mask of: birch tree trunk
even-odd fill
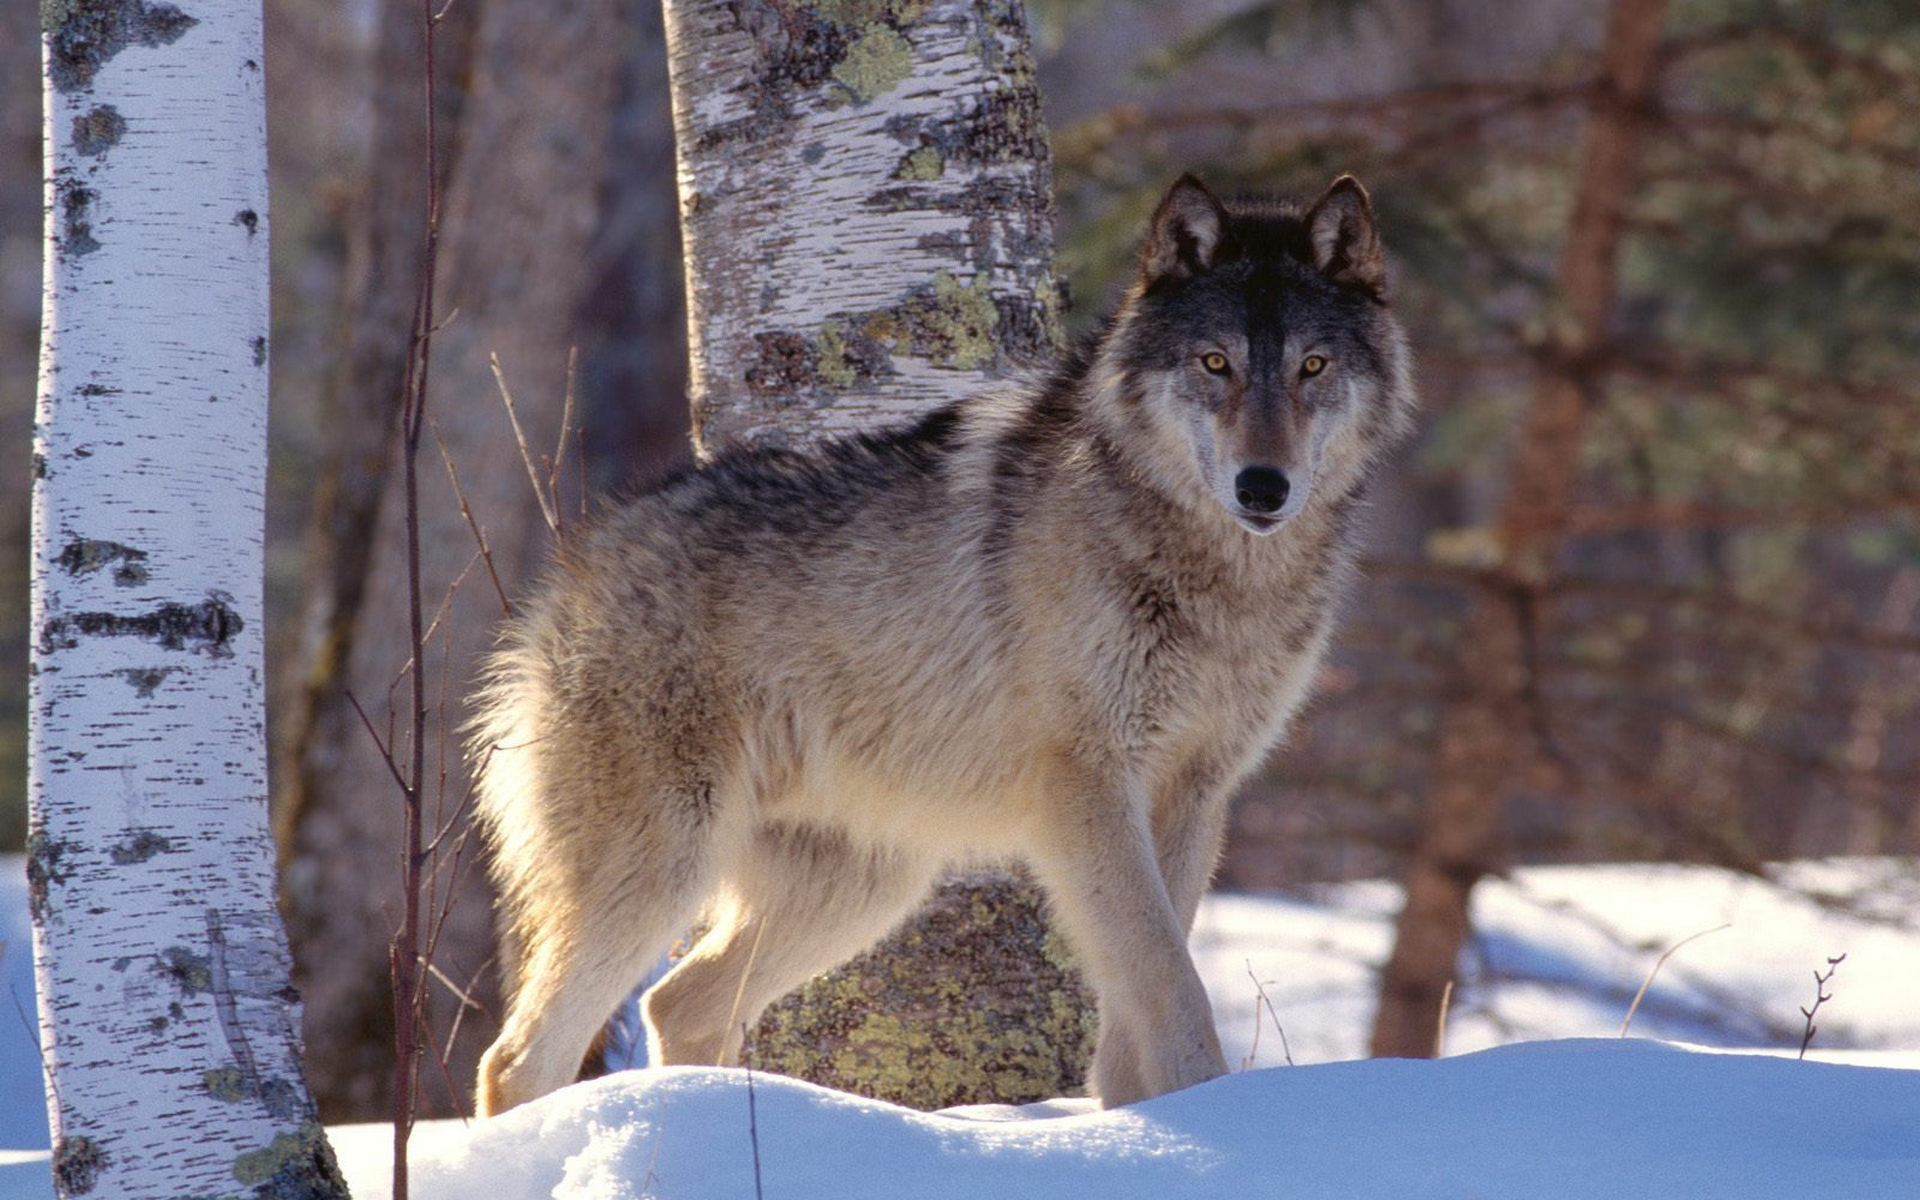
[[[1426,814],[1408,872],[1406,899],[1383,978],[1371,1049],[1375,1056],[1426,1057],[1435,1054],[1443,999],[1469,931],[1471,894],[1479,879],[1499,866],[1505,792],[1539,753],[1529,732],[1537,728],[1538,685],[1527,644],[1547,615],[1542,591],[1553,575],[1566,532],[1588,413],[1599,397],[1599,357],[1605,348],[1615,299],[1624,219],[1633,192],[1647,109],[1655,92],[1665,0],[1615,0],[1583,139],[1572,217],[1561,258],[1558,282],[1566,319],[1525,414],[1498,520],[1500,556],[1492,581],[1474,598],[1461,639],[1460,695],[1441,715]]]
[[[1018,368],[1040,364],[1059,346],[1058,290],[1053,277],[1050,154],[1020,0],[891,0],[815,2],[669,0],[666,7],[686,253],[695,447],[705,456],[729,441],[803,441],[886,422],[966,395]]]
[[[964,396],[1047,359],[1059,346],[1058,289],[1053,277],[1050,157],[1023,10],[1018,0],[817,0],[669,0],[666,7],[688,281],[694,439],[703,458],[732,442],[799,443],[888,422]],[[880,949],[775,1006],[756,1032],[748,1053],[755,1064],[893,1101],[927,1107],[974,1101],[1020,1101],[1062,1094],[1081,1084],[1093,1034],[1088,997],[1047,931],[1033,884],[1003,880],[944,888],[930,909]]]
[[[541,553],[546,532],[488,364],[497,353],[536,451],[552,452],[559,428],[569,348],[578,342],[576,313],[589,283],[617,74],[632,29],[624,0],[565,0],[539,5],[509,0],[454,5],[443,28],[472,21],[472,90],[463,103],[444,197],[437,286],[443,327],[434,339],[429,417],[436,425],[422,453],[420,522],[423,592],[430,622],[448,600],[425,657],[435,703],[428,730],[429,773],[446,783],[427,787],[428,821],[455,814],[466,791],[459,738],[460,698],[503,610],[491,574],[510,595]],[[317,663],[334,674],[317,682],[312,727],[298,748],[298,801],[284,819],[288,915],[307,1014],[315,1091],[328,1120],[379,1118],[389,1106],[392,1017],[386,951],[400,910],[402,802],[387,767],[347,698],[351,693],[386,733],[390,690],[412,656],[405,614],[405,527],[398,472],[386,472],[377,516],[354,531],[369,539],[356,614],[332,614],[348,645],[320,641]],[[424,1070],[423,1112],[441,1116],[467,1107],[445,1084],[467,1085],[489,1036],[491,912],[482,874],[469,863],[439,880],[434,905],[454,886],[457,898],[435,952],[443,976],[485,1005],[460,1017],[458,1040],[446,1047],[461,1003],[445,985],[429,983],[427,1020],[450,1066]],[[477,559],[476,544],[440,457],[443,443],[491,549],[491,567]]]
[[[47,232],[43,346],[35,455],[29,889],[54,1142],[53,1175],[59,1195],[346,1195],[302,1078],[298,1012],[278,913],[266,809],[263,652],[263,511],[266,458],[268,225],[261,10],[256,0],[200,0],[187,10],[135,0],[52,0],[43,6]]]

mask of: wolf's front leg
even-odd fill
[[[1197,1084],[1226,1073],[1208,999],[1186,948],[1185,927],[1168,893],[1156,858],[1143,801],[1122,787],[1095,783],[1076,771],[1077,778],[1054,794],[1033,860],[1063,925],[1099,997],[1102,1024],[1092,1083],[1104,1106],[1113,1107]]]

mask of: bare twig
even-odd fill
[[[450,1044],[443,1046],[438,1036],[432,1028],[430,1023],[422,1022],[421,1029],[438,1070],[438,1074],[456,1110],[460,1109],[460,1092],[450,1070]],[[464,1111],[459,1113],[464,1124],[467,1120]]]
[[[407,784],[398,764],[386,743],[382,740],[359,701],[349,688],[346,696],[398,785],[404,790]]]
[[[566,459],[577,395],[578,346],[570,346],[567,363],[562,415],[555,453],[550,461],[547,482],[548,497],[558,525],[560,512],[559,481]],[[577,468],[584,472],[584,459]]]
[[[454,460],[435,422],[430,416],[429,423],[444,463],[461,512],[476,542],[480,556],[484,562],[505,616],[513,616],[513,607],[498,575],[485,534],[478,524],[458,476]]]
[[[55,1103],[60,1103],[58,1073],[52,1069],[47,1051],[41,1046],[39,1030],[34,1020],[29,1016],[24,1002],[17,989],[9,988],[9,998],[38,1060],[41,1064],[43,1077]]]
[[[1263,1004],[1282,1043],[1283,1057],[1288,1066],[1294,1065],[1287,1039],[1275,1008],[1262,983],[1256,976],[1249,959],[1245,961],[1247,973],[1256,990],[1257,996],[1255,1007],[1253,1036],[1248,1054],[1242,1064],[1242,1071],[1252,1069],[1257,1055],[1261,1033],[1260,1015]]]
[[[420,663],[428,637],[423,627],[418,474],[419,443],[424,425],[435,318],[435,279],[439,241],[440,204],[435,60],[438,17],[432,0],[421,0],[427,215],[420,274],[402,394],[403,473],[407,552],[408,616],[412,662],[410,770],[400,784],[405,811],[404,884],[404,916],[389,951],[395,1027],[392,1200],[409,1200],[407,1149],[417,1104],[419,1040],[419,993],[420,875],[422,864],[422,801],[420,789],[425,776],[426,682]]]
[[[464,1003],[457,1008],[454,1019],[450,1027],[445,1049],[449,1057],[459,1034],[466,1012],[469,1007],[478,1012],[485,1013],[485,1007],[472,999],[471,994],[485,970],[494,962],[494,956],[489,956],[474,972],[465,990],[456,993]]]
[[[1834,999],[1825,989],[1837,970],[1837,966],[1847,957],[1844,953],[1827,959],[1828,969],[1824,974],[1816,970],[1813,974],[1816,985],[1816,995],[1811,1007],[1802,1006],[1800,1010],[1805,1020],[1805,1030],[1798,1058],[1803,1061],[1817,1030],[1814,1018],[1822,1004]]]
[[[1629,1006],[1621,1027],[1619,1036],[1626,1037],[1638,1008],[1661,969],[1671,956],[1684,946],[1701,937],[1730,928],[1730,923],[1724,923],[1718,926],[1698,931],[1669,946],[1654,963]]]
[[[436,855],[444,839],[457,828],[463,830],[468,828],[462,824],[462,819],[470,807],[477,794],[478,781],[497,746],[488,746],[474,767],[460,802],[440,823],[437,831],[424,850],[429,856]]]
[[[577,449],[576,458],[581,465],[576,471],[579,516],[584,519],[588,512],[588,498],[585,459],[584,429],[576,429],[575,434]]]
[[[557,535],[560,527],[558,518],[542,484],[498,356],[490,353],[489,363],[494,376],[515,437],[526,472],[545,521],[550,531]]]
[[[422,957],[420,964],[425,971],[451,993],[462,1007],[482,1011],[484,1007],[470,995],[470,986],[465,990],[428,958]]]
[[[754,1190],[756,1200],[763,1200],[761,1163],[757,1131],[757,1107],[750,1055],[743,1056],[743,1063],[745,1067],[749,1106],[749,1130],[754,1176]],[[743,1046],[749,1031],[743,1022],[741,1026],[743,1037]]]

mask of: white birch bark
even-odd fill
[[[46,0],[42,7],[46,78],[47,246],[42,360],[35,455],[29,881],[57,1187],[60,1196],[346,1195],[302,1079],[297,1007],[278,915],[266,807],[262,555],[266,453],[268,236],[261,8],[257,0],[185,0],[188,9],[142,0]]]
[[[901,420],[1045,363],[1059,347],[1059,290],[1053,277],[1050,158],[1023,6],[1018,0],[667,0],[666,12],[687,273],[694,440],[703,458],[734,442],[797,443]],[[754,1033],[748,1053],[756,1065],[924,1109],[985,1100],[1023,1101],[1062,1094],[1081,1082],[1093,1040],[1089,997],[1048,932],[1033,884],[979,878],[947,886],[928,909],[882,947],[777,1004]]]
[[[745,0],[666,3],[688,283],[695,446],[704,455],[733,439],[796,441],[876,425],[961,396],[1045,358],[1058,347],[1058,293],[1053,277],[1050,159],[1024,16],[1018,0]]]

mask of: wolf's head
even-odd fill
[[[1175,183],[1156,212],[1141,252],[1139,273],[1101,357],[1135,434],[1158,444],[1163,483],[1195,500],[1202,490],[1249,532],[1269,534],[1304,508],[1313,495],[1343,495],[1358,483],[1372,459],[1411,429],[1413,404],[1404,336],[1386,305],[1385,260],[1367,192],[1350,176],[1340,177],[1312,204],[1264,202],[1224,204],[1191,174]]]

